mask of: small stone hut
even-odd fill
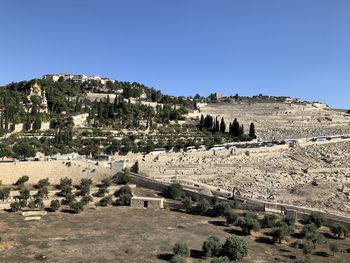
[[[163,209],[165,200],[164,198],[148,197],[132,197],[131,200],[130,206],[133,207],[137,208],[154,209]]]

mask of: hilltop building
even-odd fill
[[[62,77],[65,80],[72,80],[78,82],[82,82],[91,81],[93,80],[101,82],[101,84],[106,84],[106,82],[110,81],[114,81],[110,79],[105,77],[96,76],[89,76],[82,74],[45,74],[47,75],[43,75],[42,79],[45,80],[50,80],[56,82]]]

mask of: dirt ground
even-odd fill
[[[117,262],[166,262],[171,256],[173,245],[179,241],[186,242],[191,250],[191,256],[187,262],[211,262],[203,258],[201,251],[202,242],[210,235],[216,235],[222,242],[228,234],[241,235],[240,229],[226,226],[222,218],[214,218],[192,215],[166,210],[159,211],[138,209],[127,207],[111,207],[87,208],[80,214],[75,215],[63,212],[49,213],[39,221],[32,222],[24,221],[23,217],[16,213],[10,213],[4,212],[0,213],[0,233],[1,237],[0,250],[0,262]],[[287,244],[275,245],[269,243],[270,237],[258,232],[252,236],[244,237],[249,243],[249,256],[241,262],[289,262],[297,255],[301,255],[301,250],[293,248]],[[335,257],[331,256],[327,245],[323,245],[314,251],[311,262],[348,262],[347,257],[350,250],[350,241],[337,241],[344,252],[337,253]]]

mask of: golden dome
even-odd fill
[[[42,92],[41,91],[41,90],[40,86],[36,81],[33,86],[32,84],[32,90],[36,93]]]

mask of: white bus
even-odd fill
[[[224,150],[227,148],[223,145],[214,145],[213,147],[208,150],[213,151],[217,151]]]
[[[161,155],[166,154],[166,150],[163,148],[155,148],[154,150],[149,153],[149,155]]]

